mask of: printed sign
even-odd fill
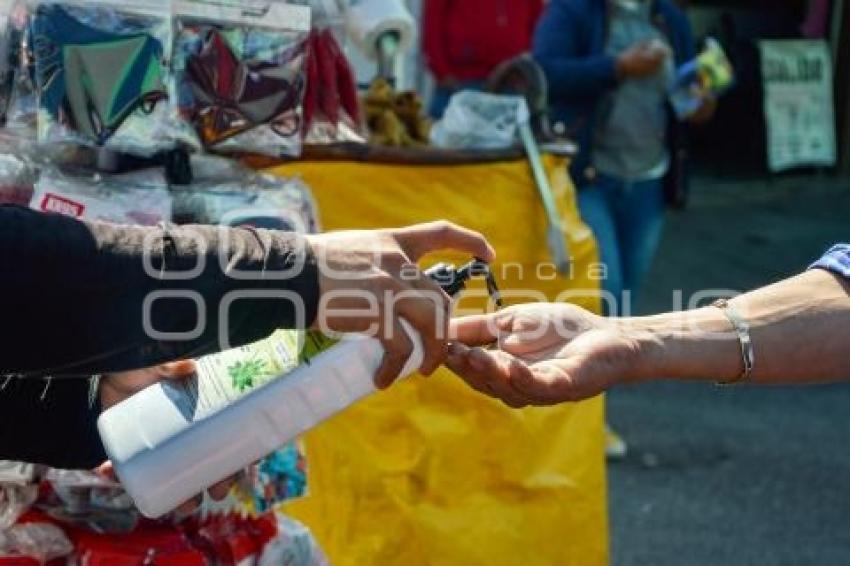
[[[760,41],[764,98],[764,107],[767,129],[768,166],[773,173],[799,166],[833,166],[836,161],[836,142],[833,95],[833,84],[831,56],[826,42],[819,40]]]

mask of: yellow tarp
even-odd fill
[[[290,505],[286,510],[309,525],[335,565],[527,565],[590,566],[607,564],[607,526],[603,445],[603,401],[599,398],[576,405],[515,411],[474,392],[444,369],[427,380],[418,376],[368,399],[306,435],[310,496]],[[272,169],[278,175],[301,175],[315,192],[324,229],[393,227],[444,218],[481,231],[490,239],[500,256],[495,268],[504,291],[531,289],[551,300],[567,289],[596,289],[599,283],[591,280],[597,250],[590,233],[578,218],[564,161],[548,157],[546,164],[561,206],[575,268],[571,278],[553,277],[554,270],[536,266],[549,260],[545,237],[546,219],[525,161],[463,166],[408,166],[339,162],[297,162]],[[461,301],[461,308],[483,305],[482,297]],[[508,299],[508,303],[535,300],[533,292]],[[595,309],[594,298],[576,301]]]

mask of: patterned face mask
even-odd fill
[[[163,50],[160,42],[144,32],[120,34],[106,32],[89,26],[76,19],[62,6],[48,3],[37,8],[31,24],[36,81],[40,106],[53,119],[72,128],[102,144],[115,132],[131,113],[139,109],[150,111],[157,102],[166,98],[161,62]]]
[[[199,52],[188,57],[186,64],[186,77],[194,98],[194,104],[191,110],[197,131],[206,145],[212,145],[262,124],[267,124],[281,137],[292,136],[299,132],[300,120],[295,110],[300,102],[304,86],[304,80],[300,73],[304,52],[296,52],[284,63],[256,60],[240,60],[234,47],[222,31],[209,28],[204,34],[202,46]]]

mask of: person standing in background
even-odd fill
[[[665,205],[663,180],[670,168],[672,152],[667,134],[671,119],[666,96],[677,67],[695,58],[695,48],[690,25],[684,13],[669,0],[552,0],[543,14],[533,39],[533,54],[547,76],[553,123],[562,125],[565,133],[577,140],[581,151],[571,164],[571,175],[578,189],[578,202],[582,217],[594,232],[606,271],[602,284],[605,297],[603,308],[609,316],[629,311],[631,298],[637,294],[658,247],[663,225]],[[623,455],[627,446],[612,432],[609,436],[609,455]],[[705,120],[713,110],[713,101],[707,101],[692,119]]]
[[[544,0],[424,0],[422,42],[426,63],[435,78],[436,86],[429,110],[430,115],[436,119],[441,117],[452,94],[466,88],[479,89],[492,70],[500,63],[529,50],[536,24],[545,4]]]

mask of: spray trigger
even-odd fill
[[[425,274],[433,280],[450,296],[454,296],[464,289],[467,281],[475,277],[480,277],[484,278],[488,294],[498,308],[502,307],[501,295],[494,276],[488,263],[477,258],[459,268],[449,264],[439,263],[426,270]]]

